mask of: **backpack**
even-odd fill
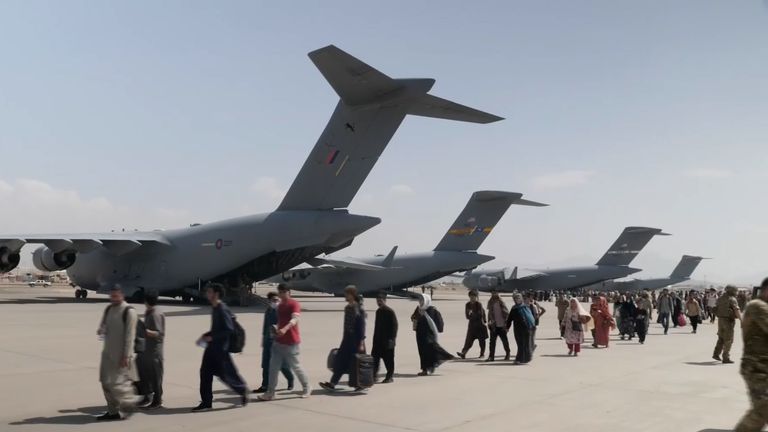
[[[145,323],[141,320],[137,318],[136,328],[136,332],[134,340],[134,353],[142,353],[145,351],[146,341],[146,330]],[[128,314],[129,310],[135,309],[131,306],[129,306],[124,309],[122,316],[122,321],[124,325],[124,329],[127,322]],[[105,323],[108,311],[114,306],[110,305],[105,308],[102,319],[101,323],[102,327]]]
[[[230,312],[231,317],[233,322],[233,327],[234,331],[230,334],[228,350],[231,353],[242,353],[245,345],[246,336],[244,328],[239,324],[237,320],[235,315]]]

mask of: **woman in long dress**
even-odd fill
[[[442,317],[435,307],[431,305],[431,297],[426,294],[421,294],[419,301],[419,305],[411,317],[416,335],[417,346],[420,358],[420,364],[421,372],[417,375],[422,376],[432,374],[439,365],[448,360],[455,358],[439,345],[438,340],[438,334],[442,332],[444,324]]]
[[[597,301],[591,304],[590,310],[590,314],[594,322],[595,334],[594,341],[592,346],[596,348],[602,346],[609,347],[609,337],[610,331],[616,327],[615,322],[609,310],[608,302],[604,296],[600,296]]]
[[[571,298],[569,302],[569,306],[566,310],[561,325],[564,330],[564,336],[569,350],[568,355],[578,356],[585,338],[585,332],[587,328],[587,323],[592,319],[576,298]]]

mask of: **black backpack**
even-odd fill
[[[144,323],[141,319],[137,319],[135,339],[134,340],[134,353],[142,353],[145,351],[146,341],[146,328]],[[131,306],[129,306],[124,309],[122,316],[122,321],[125,327],[129,310],[135,309]],[[103,326],[106,320],[107,314],[110,309],[114,305],[110,305],[105,308],[101,322]]]
[[[242,353],[245,345],[246,337],[245,330],[238,322],[235,315],[231,314],[233,325],[234,330],[230,336],[229,343],[228,351],[231,353]]]

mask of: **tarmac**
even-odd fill
[[[612,337],[610,349],[585,348],[579,358],[567,357],[565,343],[559,338],[554,303],[541,303],[547,309],[538,332],[538,346],[531,364],[517,367],[508,362],[488,363],[471,359],[480,353],[476,344],[466,360],[446,363],[431,377],[418,377],[418,353],[409,317],[416,303],[405,299],[390,299],[401,324],[397,345],[395,383],[377,385],[362,395],[344,391],[329,395],[316,384],[331,377],[325,365],[328,351],[340,342],[344,300],[327,296],[296,293],[303,307],[301,360],[315,389],[310,399],[300,399],[297,394],[279,392],[276,402],[253,402],[245,408],[236,407],[237,397],[216,381],[214,411],[194,414],[188,411],[199,402],[198,375],[202,351],[194,341],[210,327],[209,306],[186,305],[169,299],[160,306],[167,315],[164,410],[135,413],[129,420],[102,424],[93,419],[105,409],[98,378],[98,366],[101,346],[95,332],[107,299],[92,292],[86,301],[76,301],[70,287],[32,288],[16,284],[0,287],[0,431],[204,431],[218,429],[230,431],[276,430],[315,431],[495,431],[506,430],[533,431],[730,431],[749,405],[738,364],[743,347],[738,339],[733,348],[734,365],[722,365],[710,359],[716,339],[716,325],[703,324],[695,335],[689,326],[671,330],[666,337],[657,323],[652,325],[645,345]],[[234,359],[252,389],[260,385],[260,340],[263,308],[233,308],[248,334],[245,352]],[[440,343],[451,353],[461,348],[465,334],[464,304],[466,292],[436,291],[435,303],[446,321],[446,332],[440,335]],[[365,306],[369,313],[368,338],[372,338],[375,301],[368,299]],[[286,387],[281,375],[278,389]]]

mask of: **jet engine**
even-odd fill
[[[300,269],[299,270],[295,270],[284,272],[282,273],[282,277],[283,281],[287,282],[297,280],[304,280],[311,275],[310,270]]]
[[[17,267],[20,261],[20,251],[13,251],[6,247],[0,247],[0,273],[4,273],[9,272]]]
[[[48,272],[64,270],[70,267],[75,263],[77,252],[73,250],[64,250],[59,252],[55,252],[47,246],[41,246],[33,252],[33,265],[39,270]]]
[[[480,287],[487,288],[496,287],[502,284],[503,280],[497,276],[485,275],[481,275],[478,279],[478,283]]]

